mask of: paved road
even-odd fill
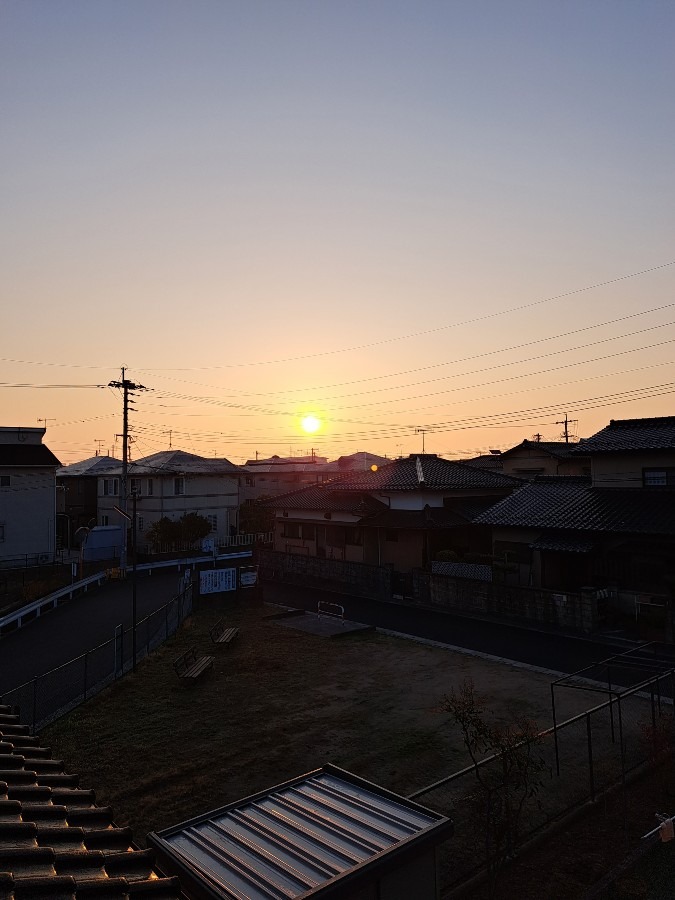
[[[264,590],[265,601],[315,611],[319,599],[344,605],[346,617],[352,620],[563,673],[572,672],[627,649],[637,643],[596,638],[592,640],[531,630],[526,628],[333,593],[279,584],[265,583]],[[78,597],[21,629],[0,639],[0,694],[52,669],[112,638],[116,626],[122,622],[128,628],[131,623],[131,583],[112,583]],[[137,599],[139,620],[168,602],[178,591],[179,574],[174,573],[139,576]]]
[[[496,656],[563,673],[570,673],[596,662],[638,646],[638,641],[610,637],[589,639],[528,629],[517,626],[371,600],[351,596],[276,584],[266,583],[264,589],[265,601],[316,611],[318,599],[340,604],[345,608],[345,617],[351,620]],[[629,672],[622,680],[617,670],[614,675],[619,681],[635,683]]]
[[[91,589],[20,629],[0,638],[0,694],[9,690],[70,660],[112,638],[116,626],[122,622],[127,629],[131,625],[132,611],[131,581],[120,582],[109,582],[97,589]],[[140,620],[165,604],[178,593],[179,575],[175,570],[169,574],[156,571],[153,575],[139,574],[137,586],[137,619]]]

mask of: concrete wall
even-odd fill
[[[353,594],[374,599],[387,600],[391,599],[391,568],[386,566],[370,566],[365,564],[333,559],[321,559],[263,549],[258,551],[258,560],[261,574],[261,578],[281,581],[302,586]]]
[[[455,579],[433,574],[430,579],[430,601],[432,606],[439,609],[518,620],[531,624],[536,623],[551,627],[586,633],[590,632],[597,626],[597,603],[594,592],[562,593],[463,579]]]

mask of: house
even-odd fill
[[[493,554],[502,556],[512,569],[511,577],[515,583],[559,590],[578,590],[582,587],[610,588],[630,595],[625,602],[660,602],[668,595],[670,580],[675,578],[675,418],[616,420],[590,438],[575,445],[574,453],[591,460],[591,476],[538,477],[477,517],[475,523],[493,528]]]
[[[353,471],[367,471],[373,465],[381,465],[390,461],[386,458],[362,451],[343,456],[331,462],[325,457],[315,455],[298,457],[285,457],[275,456],[261,460],[248,460],[243,468],[245,472],[241,488],[241,503],[248,502],[264,497],[277,496],[306,485],[323,483],[334,479]]]
[[[56,487],[55,474],[60,462],[42,441],[45,428],[0,427],[0,564],[6,567],[14,565],[34,565],[53,561],[56,549]]]
[[[323,468],[328,458],[317,456],[285,457],[274,455],[266,459],[248,460],[242,468],[241,503],[252,501],[262,497],[276,496],[305,485],[317,483],[323,480]]]
[[[57,531],[61,546],[70,548],[76,545],[74,535],[78,528],[92,526],[97,520],[98,477],[120,467],[120,461],[112,456],[96,456],[59,468],[56,473],[57,497]]]
[[[395,460],[365,472],[359,471],[330,482],[302,489],[268,501],[275,510],[274,549],[283,552],[378,565],[391,564],[396,571],[404,572],[426,565],[440,549],[454,549],[464,552],[489,552],[490,530],[470,527],[470,523],[477,514],[498,501],[522,483],[517,479],[441,458],[434,454],[423,454]]]
[[[156,453],[129,464],[127,476],[127,495],[135,494],[137,499],[137,524],[139,545],[143,545],[143,536],[150,525],[165,517],[176,520],[189,513],[196,513],[209,520],[214,540],[224,542],[237,530],[238,522],[240,468],[224,458],[207,458],[177,450],[169,450]],[[97,476],[97,518],[99,526],[114,525],[120,523],[120,514],[114,509],[120,502],[122,468],[118,461],[117,466]]]
[[[590,459],[585,452],[580,452],[579,444],[573,443],[523,440],[520,444],[499,454],[502,473],[529,480],[541,475],[552,476],[581,476],[590,474]]]

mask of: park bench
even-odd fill
[[[212,642],[218,644],[230,644],[238,635],[239,629],[235,627],[226,628],[222,619],[220,620],[210,629],[209,634]]]
[[[196,679],[213,667],[214,656],[207,656],[197,657],[195,648],[192,647],[176,659],[173,664],[176,674],[181,678],[185,678]]]

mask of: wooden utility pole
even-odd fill
[[[128,380],[125,376],[125,367],[121,367],[121,381],[110,382],[108,386],[123,390],[123,396],[122,469],[122,475],[120,485],[120,508],[126,512],[127,508],[127,483],[129,455],[128,451],[129,431],[128,419],[129,407],[133,405],[133,401],[130,397],[135,391],[146,390],[144,386]],[[122,543],[120,555],[120,569],[126,572],[127,554],[127,529],[126,524],[123,528]]]

